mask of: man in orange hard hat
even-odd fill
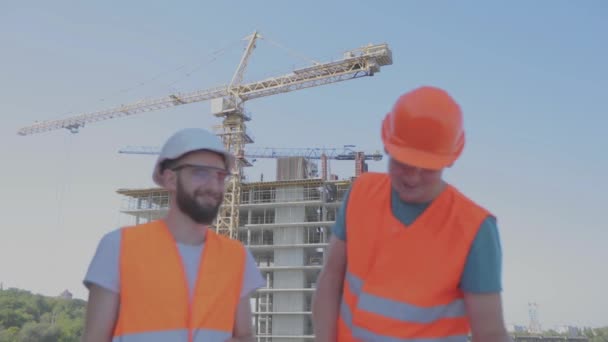
[[[322,272],[319,277],[313,303],[313,322],[317,341],[402,341],[465,342],[470,334],[475,342],[496,342],[511,341],[504,324],[501,294],[502,253],[495,216],[442,179],[443,170],[453,164],[462,153],[465,141],[461,109],[448,93],[435,87],[420,87],[401,96],[382,122],[382,141],[390,159],[387,173],[365,173],[355,181],[345,198],[336,220]]]

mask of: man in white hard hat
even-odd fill
[[[89,293],[84,336],[84,341],[166,341],[253,341],[250,302],[250,293],[266,284],[250,253],[240,242],[219,235],[208,227],[216,217],[223,198],[224,187],[236,159],[223,147],[218,137],[203,129],[183,129],[171,136],[163,147],[154,167],[153,181],[168,191],[170,204],[168,213],[164,218],[147,223],[129,227],[122,227],[108,233],[101,239],[84,281]]]

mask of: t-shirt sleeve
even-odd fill
[[[241,293],[241,298],[249,297],[252,293],[252,292],[266,285],[266,281],[262,276],[260,271],[249,249],[245,248],[246,252],[246,256],[245,271],[243,278],[243,283]]]
[[[346,211],[348,199],[349,199],[350,189],[345,193],[343,201],[340,207],[336,216],[336,220],[331,230],[331,233],[342,241],[346,241]]]
[[[104,235],[99,242],[94,255],[90,263],[86,274],[83,283],[88,289],[92,283],[119,294],[119,285],[120,281],[119,276],[119,262],[121,239],[120,228]]]
[[[489,216],[482,224],[476,236],[468,256],[463,274],[461,280],[461,289],[466,292],[475,293],[494,293],[502,291],[502,249],[498,230],[496,220],[493,216]]]

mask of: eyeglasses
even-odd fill
[[[229,180],[232,175],[226,169],[208,166],[203,165],[187,164],[183,164],[171,168],[172,171],[177,172],[187,168],[191,170],[190,175],[194,181],[201,182],[206,182],[210,180],[215,178],[219,182],[225,182]]]

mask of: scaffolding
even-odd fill
[[[316,285],[316,280],[321,270],[332,227],[335,222],[337,213],[352,180],[336,180],[330,181],[316,178],[265,182],[243,183],[239,208],[239,226],[236,237],[250,250],[266,282],[265,286],[252,294],[252,308],[257,341],[262,342],[291,341],[314,341],[312,323],[312,298]],[[169,196],[165,190],[156,188],[146,189],[119,189],[118,193],[124,196],[121,211],[133,219],[133,224],[143,223],[163,217],[169,208]]]

